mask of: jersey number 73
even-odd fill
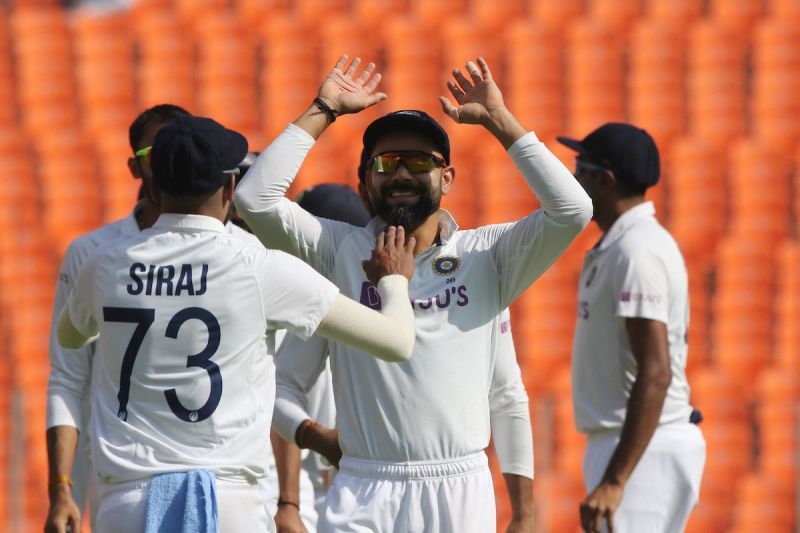
[[[169,322],[164,336],[176,339],[183,324],[192,319],[201,320],[208,330],[208,344],[199,354],[188,355],[186,367],[200,367],[207,371],[211,384],[209,397],[202,407],[196,410],[186,409],[180,401],[174,388],[164,391],[167,402],[172,412],[180,419],[187,422],[198,422],[206,419],[215,411],[221,399],[223,384],[219,366],[210,360],[220,346],[221,334],[219,322],[210,311],[199,307],[188,307],[176,313]],[[120,389],[117,396],[119,401],[118,418],[127,421],[127,409],[130,387],[130,380],[135,360],[144,339],[155,318],[155,309],[146,308],[103,307],[103,314],[105,322],[133,323],[137,325],[126,349],[120,371]]]

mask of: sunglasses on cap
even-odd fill
[[[375,156],[370,160],[370,166],[373,172],[385,174],[392,174],[397,171],[400,164],[404,165],[408,172],[413,174],[422,173],[427,173],[437,168],[444,168],[446,164],[444,159],[429,153],[418,151],[393,151],[381,153]]]
[[[137,157],[143,158],[144,162],[150,165],[151,163],[152,145],[138,150],[133,153]],[[224,174],[230,174],[235,176],[239,176],[243,173],[239,167],[232,169],[223,171]]]
[[[577,177],[583,174],[591,172],[602,172],[606,171],[613,172],[610,168],[595,164],[576,158],[574,176]]]

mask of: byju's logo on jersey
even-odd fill
[[[439,256],[433,260],[432,265],[433,272],[443,276],[449,275],[457,271],[461,265],[461,259],[455,256]]]

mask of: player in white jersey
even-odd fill
[[[139,201],[128,216],[75,239],[70,244],[62,261],[57,282],[51,321],[49,357],[51,367],[48,382],[47,405],[47,436],[49,469],[49,489],[51,506],[46,527],[56,530],[58,523],[64,523],[69,515],[83,509],[87,498],[90,509],[90,521],[93,521],[96,496],[96,477],[91,474],[92,470],[89,454],[89,444],[85,426],[88,419],[88,391],[91,373],[91,362],[94,344],[75,350],[66,350],[58,344],[56,336],[57,319],[73,287],[82,266],[97,248],[102,248],[119,239],[133,235],[151,226],[160,215],[160,208],[145,191],[149,189],[152,173],[145,157],[136,156],[135,153],[151,145],[158,129],[175,118],[189,113],[181,107],[170,104],[160,104],[145,110],[136,117],[129,127],[129,141],[134,155],[127,160],[132,177],[142,181]],[[54,462],[54,448],[65,444],[62,440],[74,438],[76,428],[78,441],[76,457],[71,472],[58,471]],[[69,492],[78,508],[72,508],[62,496]]]
[[[418,111],[397,111],[375,121],[365,130],[360,189],[378,216],[364,229],[311,216],[284,196],[313,143],[339,114],[355,113],[387,97],[374,92],[378,84],[372,63],[358,76],[358,58],[348,68],[345,55],[325,80],[314,103],[263,152],[242,181],[235,197],[239,211],[262,242],[300,257],[337,284],[341,291],[376,309],[385,304],[361,271],[360,262],[369,255],[369,243],[388,223],[402,225],[417,239],[414,252],[416,268],[409,290],[417,323],[417,343],[412,361],[393,366],[377,363],[338,343],[329,343],[339,433],[315,425],[301,408],[289,413],[296,431],[283,436],[323,453],[341,468],[328,492],[319,531],[491,531],[495,529],[494,495],[485,453],[491,430],[499,449],[510,451],[501,463],[512,500],[514,529],[529,531],[532,527],[532,442],[527,399],[516,362],[501,360],[495,347],[504,327],[498,315],[558,258],[591,218],[591,201],[558,159],[510,114],[484,60],[466,63],[471,81],[457,69],[449,87],[459,107],[442,98],[443,109],[457,122],[482,124],[503,144],[544,207],[517,222],[460,231],[448,212],[438,209],[441,196],[450,192],[455,177],[447,134],[429,115]]]
[[[182,512],[176,517],[176,507],[182,507],[199,521],[208,512],[205,531],[216,531],[216,520],[223,531],[270,531],[274,525],[266,513],[258,479],[264,477],[274,390],[271,359],[275,329],[286,328],[303,337],[316,332],[356,345],[388,361],[406,361],[413,349],[413,315],[408,302],[405,277],[411,277],[410,246],[402,246],[403,230],[391,228],[378,242],[366,269],[392,304],[381,315],[341,296],[337,288],[296,259],[228,234],[223,223],[230,214],[236,166],[248,149],[244,137],[202,117],[179,117],[157,132],[152,151],[154,190],[159,193],[162,214],[152,228],[97,252],[83,268],[57,325],[60,344],[74,349],[98,338],[92,368],[90,433],[93,463],[101,481],[97,528],[102,531],[140,531],[154,520],[186,520]],[[75,447],[56,450],[56,463],[68,471]],[[199,496],[200,505],[191,504],[186,492]]]
[[[610,123],[600,127],[581,140],[559,137],[559,141],[577,151],[575,176],[593,199],[595,220],[604,236],[587,254],[580,279],[577,326],[574,341],[572,371],[574,409],[578,430],[589,435],[584,462],[584,479],[588,493],[580,508],[582,527],[590,533],[607,529],[625,533],[680,533],[697,501],[705,458],[705,443],[689,402],[689,388],[685,374],[689,317],[688,279],[684,260],[675,241],[656,219],[653,203],[645,201],[645,189],[657,183],[660,175],[659,154],[653,139],[643,130],[628,124]]]
[[[284,440],[273,428],[272,441],[278,476],[270,477],[271,491],[274,495],[271,512],[275,517],[278,532],[315,531],[319,514],[323,505],[331,467],[322,463],[320,456],[307,450],[300,450],[293,441]],[[323,183],[302,192],[297,197],[297,204],[316,216],[346,222],[355,226],[365,227],[371,218],[362,201],[354,191],[346,185]],[[316,375],[316,379],[303,389],[303,404],[312,419],[326,427],[335,427],[335,406],[329,365],[323,364]],[[278,377],[297,366],[294,360],[300,358],[300,350],[313,346],[322,351],[321,357],[327,357],[327,342],[323,337],[313,340],[303,340],[288,334],[278,348],[275,360],[277,385]]]

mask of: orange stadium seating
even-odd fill
[[[11,0],[0,7],[0,171],[9,179],[0,192],[0,214],[5,231],[0,234],[0,359],[7,371],[0,374],[0,521],[8,531],[41,531],[46,502],[45,397],[48,367],[47,336],[58,263],[70,239],[130,212],[140,184],[129,176],[127,126],[137,111],[160,102],[175,103],[247,133],[253,149],[260,150],[312,101],[321,78],[343,51],[379,63],[390,99],[358,117],[342,117],[312,150],[290,194],[325,180],[355,185],[362,130],[372,119],[392,109],[421,108],[441,120],[451,137],[458,182],[444,201],[463,227],[514,220],[538,206],[500,146],[481,129],[455,125],[443,114],[437,100],[452,69],[479,54],[487,58],[511,108],[571,168],[574,154],[553,141],[557,134],[582,136],[604,121],[628,120],[652,132],[661,150],[664,182],[651,192],[660,218],[683,249],[689,273],[691,300],[688,369],[693,404],[704,411],[708,456],[699,504],[686,530],[694,533],[791,531],[798,527],[796,498],[800,425],[800,145],[800,3],[795,0],[508,0],[135,0],[124,10],[63,9],[57,0]],[[518,359],[531,400],[536,452],[535,500],[540,532],[575,532],[579,526],[577,506],[584,493],[580,466],[585,439],[575,430],[570,387],[570,357],[578,277],[584,253],[599,237],[592,226],[512,308]],[[498,489],[498,525],[502,527],[511,517],[495,456],[490,460]]]

